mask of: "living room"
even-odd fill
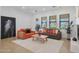
[[[40,52],[38,53],[43,52],[50,52],[54,53],[58,52],[57,53],[61,51],[59,50],[63,50],[60,52],[70,52],[68,53],[72,52],[69,50],[73,47],[69,47],[71,46],[71,39],[72,37],[76,37],[77,39],[77,30],[75,25],[73,26],[72,26],[75,22],[76,24],[76,16],[78,19],[77,14],[78,12],[77,11],[78,7],[72,6],[1,6],[0,9],[1,23],[0,21],[1,25],[1,29],[0,31],[1,39],[0,44],[2,45],[4,44],[5,47],[1,46],[0,52],[12,52],[12,50],[16,50],[16,52],[18,52],[17,49],[15,49],[11,47],[10,48],[10,43],[8,41],[12,41],[13,40],[14,45],[15,43],[20,46],[22,46],[18,48],[26,48],[28,49],[26,50],[31,50],[31,52],[36,52],[36,53]],[[48,40],[46,43],[45,41],[43,45],[41,42],[33,41],[31,40],[36,37],[33,35],[37,32],[35,32],[36,30],[35,28],[37,23],[38,25],[39,23],[40,27],[45,27],[48,32],[47,31],[47,35],[45,34],[47,37],[41,37],[42,39],[44,38]],[[8,21],[9,19],[12,19],[13,21],[14,26],[11,29],[13,34],[8,35],[10,34],[8,33],[12,33],[10,32],[9,31],[6,35],[5,33],[6,33],[5,31],[7,30],[2,30],[6,28],[3,28],[5,24],[3,24],[7,21],[5,19],[4,21],[5,17],[7,20],[9,23],[10,21]],[[34,31],[31,36],[31,34],[24,34],[24,32],[22,31],[29,29],[32,31]],[[73,23],[71,25],[71,34],[70,32],[68,36],[67,29],[68,25],[69,27],[69,23]],[[54,36],[57,33],[57,37],[56,35],[55,38],[53,38],[49,39],[48,35],[50,35],[49,32],[50,31],[52,35],[54,32]],[[19,52],[25,52],[26,49],[23,51],[19,50]],[[9,45],[7,48],[6,44],[8,43],[9,43]],[[39,48],[41,47],[41,43],[44,48]],[[51,48],[50,43],[51,44],[54,46]],[[55,30],[49,30],[52,29],[57,29],[57,31]],[[29,41],[29,39],[31,39],[30,43],[28,43]],[[29,47],[25,47],[25,46],[29,45]],[[62,47],[63,45],[63,49],[61,49]],[[35,45],[34,47],[33,44],[35,44]],[[74,48],[72,51],[73,53]],[[79,51],[78,49],[77,53]],[[53,36],[49,36],[52,37],[53,37]],[[4,42],[6,43],[2,43],[3,42]],[[26,43],[27,43],[27,45],[25,44]],[[48,47],[45,46],[47,45]],[[53,51],[51,50],[52,49],[53,49]],[[52,20],[53,18],[53,22]],[[42,41],[44,41],[43,39]],[[26,42],[24,41],[26,41],[28,42]],[[25,42],[24,44],[23,42],[24,42]],[[35,42],[36,42],[36,43],[33,43]],[[50,49],[48,49],[49,47]],[[2,34],[3,33],[5,34]],[[68,39],[70,40],[67,40]],[[6,42],[7,40],[7,43]],[[53,44],[52,43],[53,41]],[[23,44],[20,44],[21,43]]]

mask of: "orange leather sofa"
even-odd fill
[[[35,31],[30,31],[30,33],[28,33],[24,30],[26,29],[21,29],[17,31],[17,38],[20,39],[25,39],[33,37],[31,36],[35,34]]]

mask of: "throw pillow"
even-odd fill
[[[29,29],[25,29],[26,34],[27,33],[30,33],[32,31]]]

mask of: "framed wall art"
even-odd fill
[[[14,37],[16,36],[16,18],[13,17],[1,16],[1,39],[5,38]]]

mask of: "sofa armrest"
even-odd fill
[[[17,34],[17,38],[22,38],[25,34],[26,33],[22,31],[18,31]]]

